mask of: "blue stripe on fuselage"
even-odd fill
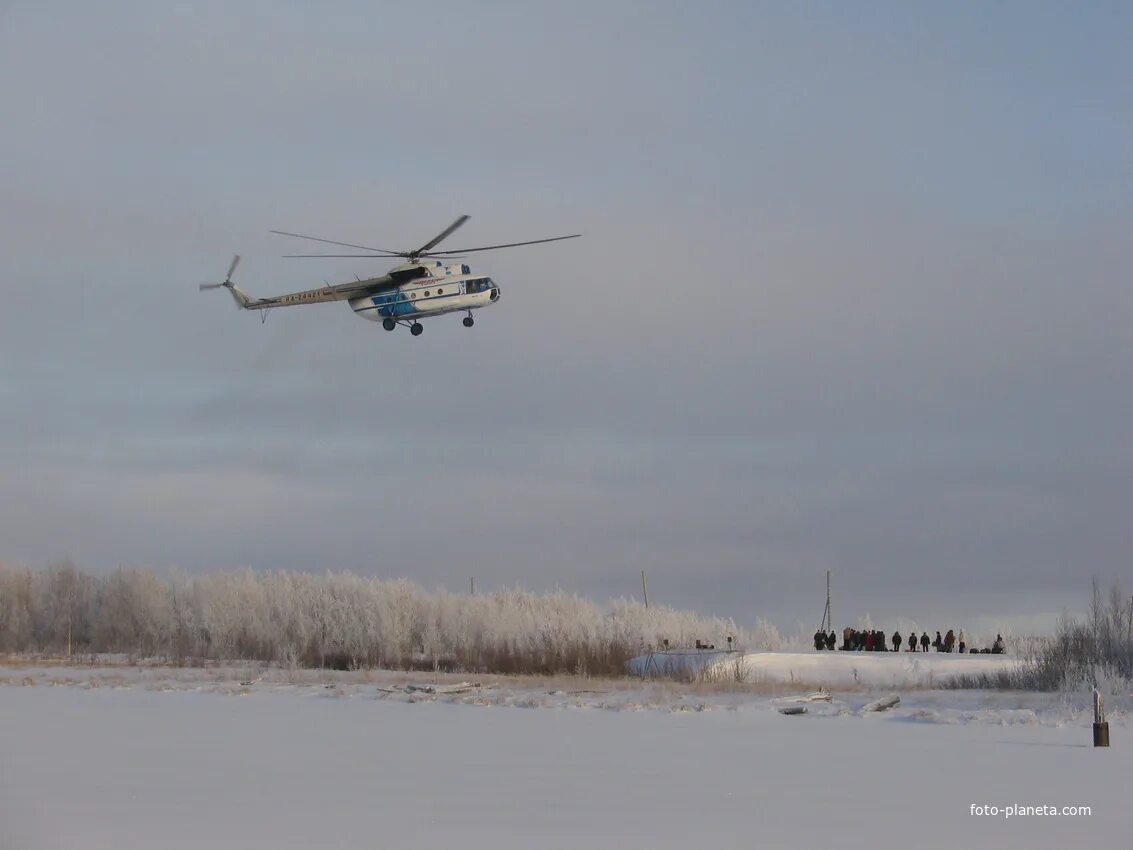
[[[417,312],[416,308],[404,292],[393,292],[376,295],[371,299],[379,314],[384,317],[395,317],[402,316]]]
[[[423,308],[419,305],[462,296],[466,294],[458,288],[454,292],[437,295],[432,295],[411,300],[404,291],[383,293],[370,297],[374,307],[354,310],[358,313],[371,309],[376,309],[379,315],[386,317],[397,317],[425,311],[427,307]]]

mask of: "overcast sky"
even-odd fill
[[[1090,580],[1132,576],[1133,300],[1133,8],[1126,4],[748,3],[6,3],[0,6],[0,507],[0,560],[40,566],[68,556],[83,568],[351,570],[447,587],[559,587],[599,598],[636,594],[645,567],[653,600],[753,621],[818,625],[826,569],[834,570],[836,618],[1025,618],[1083,605]],[[244,255],[235,280],[255,296],[384,272],[383,261],[281,259],[306,245],[266,233],[271,227],[400,249],[421,244],[463,212],[473,217],[445,248],[583,232],[583,239],[471,256],[502,285],[503,299],[466,330],[455,315],[428,321],[419,339],[356,318],[343,303],[276,311],[265,323],[196,283],[221,278],[234,252]]]

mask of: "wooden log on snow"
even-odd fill
[[[861,713],[878,712],[885,711],[894,707],[900,703],[900,699],[899,695],[893,694],[878,699],[864,705],[861,709]]]

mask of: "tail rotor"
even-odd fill
[[[199,290],[203,291],[221,288],[228,289],[238,307],[246,309],[258,302],[238,287],[231,279],[241,259],[238,254],[233,257],[224,282],[199,283]]]
[[[233,286],[231,277],[239,263],[241,259],[240,255],[236,254],[234,256],[227,274],[225,280],[219,283],[203,283],[199,284],[199,290],[203,291],[225,287],[229,287]]]

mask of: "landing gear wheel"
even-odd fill
[[[411,334],[414,336],[419,336],[423,331],[423,326],[418,322],[414,322],[410,327]]]
[[[462,320],[465,327],[472,327],[474,324],[474,320],[472,316],[467,316]]]
[[[391,318],[384,318],[382,323],[383,327],[387,331],[391,331],[395,330],[396,326],[396,321]]]

